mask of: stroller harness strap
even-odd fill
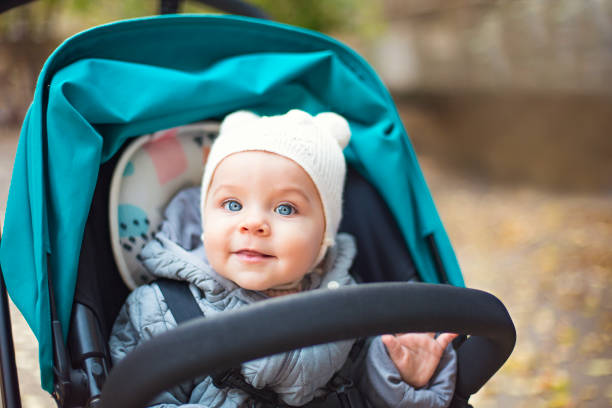
[[[177,325],[181,324],[192,319],[203,315],[203,313],[192,294],[187,283],[175,280],[163,278],[159,278],[156,282],[162,293],[170,311],[176,321]]]
[[[187,282],[161,278],[155,281],[163,295],[167,305],[178,325],[198,317],[204,315],[192,293]],[[274,391],[267,388],[259,389],[246,382],[238,366],[224,371],[220,371],[211,375],[214,385],[219,388],[225,388],[230,387],[239,389],[245,392],[250,396],[249,407],[265,408],[284,407],[290,407],[281,402]],[[330,393],[325,399],[316,399],[305,407],[320,408],[360,408],[364,407],[358,392],[351,381],[337,374],[330,381]],[[355,359],[352,350],[350,359]],[[360,349],[364,342],[358,343]]]

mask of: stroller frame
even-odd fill
[[[414,315],[403,313],[383,313],[372,311],[368,316],[378,323],[363,325],[363,315],[344,316],[346,323],[341,326],[328,321],[315,328],[308,324],[313,315],[299,313],[310,308],[310,313],[321,313],[328,308],[340,307],[341,300],[329,295],[303,294],[292,304],[283,299],[274,302],[265,310],[260,307],[239,312],[224,324],[228,327],[243,327],[250,320],[260,321],[275,316],[286,315],[290,309],[303,324],[303,331],[279,343],[278,338],[285,334],[271,330],[257,342],[255,349],[245,354],[239,352],[245,342],[227,346],[226,351],[236,353],[224,360],[210,355],[199,355],[198,362],[186,361],[184,355],[177,358],[169,372],[153,384],[138,384],[145,392],[131,397],[122,386],[125,377],[132,378],[135,369],[141,370],[143,362],[150,361],[149,353],[164,350],[179,339],[198,337],[220,325],[217,319],[201,320],[155,339],[129,356],[114,369],[101,394],[101,389],[110,366],[106,360],[106,344],[101,337],[98,319],[87,305],[76,304],[73,308],[69,341],[82,364],[81,369],[70,368],[70,358],[64,345],[60,320],[55,309],[55,296],[50,289],[55,377],[55,398],[61,406],[71,406],[78,401],[86,406],[138,406],[144,404],[152,394],[169,386],[168,381],[179,381],[191,373],[205,373],[213,367],[224,368],[271,352],[293,349],[307,345],[295,336],[304,336],[309,332],[327,327],[332,330],[332,334],[320,334],[310,338],[310,342],[324,342],[385,332],[407,330],[436,330]],[[445,295],[465,314],[466,310],[460,308],[460,300],[464,300],[465,291],[469,291],[469,296],[490,309],[480,321],[468,323],[468,331],[474,334],[468,343],[467,354],[481,354],[476,349],[484,349],[493,362],[486,363],[485,373],[472,376],[470,386],[463,387],[468,393],[464,397],[465,407],[470,393],[476,391],[500,367],[513,349],[515,338],[514,328],[506,310],[496,298],[481,292],[457,288],[420,285],[414,296],[422,300],[432,295]],[[0,347],[2,390],[2,401],[6,408],[17,408],[21,406],[6,289],[3,277],[0,281]],[[374,299],[385,295],[401,309],[413,305],[404,300],[415,289],[409,284],[381,284],[357,289],[351,293],[343,294],[344,299],[357,304],[365,299]],[[435,240],[430,235],[427,242],[440,282],[448,281]],[[176,11],[178,0],[162,1],[161,11]],[[456,315],[448,328],[461,329],[462,320]],[[433,309],[429,312],[446,322],[444,315],[448,310]],[[190,352],[205,348],[199,346],[194,349],[192,343],[187,342]],[[407,328],[407,320],[414,324],[414,318],[421,323]],[[223,3],[216,1],[204,2],[216,6]],[[240,1],[226,1],[234,5]],[[243,341],[254,341],[247,336]],[[154,366],[151,372],[158,372]]]
[[[21,402],[16,364],[9,306],[7,293],[0,265],[0,379],[2,402],[2,407],[13,408],[21,408]]]

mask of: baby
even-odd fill
[[[346,170],[342,149],[349,143],[350,129],[345,119],[334,113],[322,113],[314,117],[302,111],[293,110],[283,115],[262,118],[245,110],[228,115],[222,123],[219,135],[208,156],[201,189],[201,208],[197,206],[197,188],[181,192],[168,206],[162,232],[142,250],[141,257],[144,265],[156,276],[186,281],[205,316],[244,306],[263,299],[320,288],[330,288],[356,284],[348,272],[356,252],[352,236],[336,233],[341,217],[342,191]],[[360,373],[357,387],[371,407],[445,407],[449,405],[454,391],[456,364],[454,351],[448,345],[455,335],[446,333],[437,337],[431,333],[378,336],[365,348],[358,359]],[[284,404],[301,407],[317,397],[325,397],[327,382],[345,365],[354,342],[343,341],[309,347],[244,363],[239,370],[246,382],[257,389],[266,388],[273,390]],[[115,323],[109,344],[115,364],[141,342],[176,325],[157,284],[140,286],[128,298]],[[216,386],[210,377],[202,377],[163,393],[152,402],[155,407],[245,407],[250,396],[240,389]],[[201,211],[201,228],[194,227]],[[203,244],[193,237],[201,232]]]

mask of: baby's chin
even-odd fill
[[[251,277],[246,277],[244,278],[238,278],[232,281],[242,288],[249,290],[258,291],[264,291],[281,287],[283,287],[292,283],[295,282],[294,280],[286,282],[271,282],[267,280],[263,280]]]
[[[246,279],[244,280],[235,281],[233,282],[242,288],[249,290],[256,291],[265,291],[279,285],[271,285],[270,283],[257,281],[257,280]]]
[[[265,268],[235,268],[233,264],[228,268],[221,267],[217,269],[211,261],[212,268],[221,276],[231,281],[241,288],[256,291],[264,291],[274,289],[285,288],[302,279],[308,272],[293,274],[282,274],[285,279],[283,279],[276,273]]]

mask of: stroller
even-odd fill
[[[267,355],[321,343],[397,332],[448,331],[466,334],[463,342],[457,342],[458,370],[453,407],[468,407],[468,400],[503,364],[513,350],[516,335],[511,319],[502,303],[490,294],[465,288],[456,260],[391,97],[368,64],[347,47],[324,35],[259,19],[233,16],[154,16],[109,24],[78,34],[60,45],[43,67],[32,104],[25,119],[15,162],[0,249],[2,276],[2,376],[4,407],[20,407],[5,287],[38,338],[42,387],[53,394],[60,407],[142,407],[156,394],[180,382]],[[145,343],[112,369],[106,344],[115,318],[129,291],[120,254],[113,247],[116,206],[109,203],[114,175],[136,136],[202,121],[218,121],[229,112],[247,108],[264,115],[285,112],[291,107],[311,112],[336,111],[348,119],[353,135],[345,154],[349,168],[341,229],[357,237],[358,255],[351,271],[363,284],[331,291],[316,291],[266,301],[223,316],[194,319]],[[167,355],[167,349],[176,351],[162,362],[152,356]],[[155,231],[151,221],[142,240]],[[203,144],[206,136],[193,137]]]

